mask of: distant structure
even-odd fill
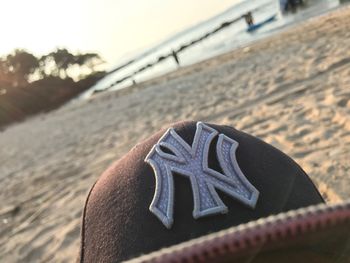
[[[285,13],[290,11],[294,13],[295,12],[296,12],[298,7],[306,5],[304,0],[280,0],[280,4],[281,10],[284,14]]]
[[[173,57],[178,67],[180,67],[180,64],[179,59],[176,52],[173,50],[172,50],[171,54]]]

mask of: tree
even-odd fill
[[[29,80],[29,76],[35,72],[39,67],[39,60],[32,54],[24,50],[19,49],[15,49],[13,53],[8,55],[6,59],[7,74],[12,74],[15,80],[13,84],[16,86],[19,85],[27,84]]]
[[[0,89],[4,87],[4,86],[11,85],[12,81],[11,75],[8,70],[6,59],[2,58],[0,58]]]
[[[63,76],[64,78],[67,77],[67,71],[70,66],[74,64],[75,60],[74,58],[75,58],[73,54],[72,54],[66,49],[58,49],[54,52],[50,53],[56,65],[56,67],[58,71],[58,76]]]
[[[99,55],[95,53],[75,54],[70,53],[67,49],[58,49],[40,58],[40,70],[42,77],[48,76],[50,75],[62,78],[71,77],[76,78],[80,78],[93,73],[96,71],[96,67],[102,64],[103,62]]]
[[[75,64],[82,68],[86,68],[90,71],[89,74],[90,74],[96,71],[96,67],[104,63],[104,62],[101,58],[97,53],[86,53],[84,54],[79,54],[75,56]]]
[[[64,78],[68,77],[67,71],[71,65],[75,64],[75,56],[66,49],[56,49],[56,50],[48,54],[41,57],[40,59],[41,69],[42,75],[51,75],[59,77]]]

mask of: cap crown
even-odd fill
[[[170,230],[164,227],[161,221],[148,210],[153,199],[156,185],[154,172],[151,166],[143,160],[164,134],[167,130],[162,130],[136,146],[120,160],[115,163],[100,177],[91,190],[87,199],[84,211],[82,228],[80,262],[117,262],[129,259],[201,236],[270,215],[323,202],[322,198],[306,174],[292,159],[273,147],[254,137],[226,126],[205,124],[221,134],[235,141],[239,144],[235,154],[238,165],[249,183],[259,190],[260,195],[254,210],[226,193],[218,190],[217,194],[228,209],[228,213],[195,219],[192,215],[194,204],[191,186],[187,177],[181,176],[173,176],[175,192],[174,199],[174,223]],[[188,145],[192,145],[196,130],[196,122],[181,122],[170,126]],[[222,169],[216,155],[215,146],[219,137],[215,136],[208,150],[208,167],[222,173]]]

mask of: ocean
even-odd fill
[[[273,21],[252,32],[247,32],[247,25],[243,19],[231,24],[216,33],[193,45],[176,54],[182,66],[187,66],[230,51],[271,35],[284,29],[289,26],[307,19],[324,13],[338,7],[342,2],[338,0],[308,0],[306,7],[293,14],[282,14],[280,10],[280,4],[278,0],[245,0],[231,7],[225,11],[207,20],[178,33],[154,46],[139,53],[126,57],[116,63],[114,69],[126,64],[132,60],[134,62],[108,75],[79,97],[83,99],[89,98],[95,91],[110,90],[118,90],[132,85],[167,73],[176,70],[178,66],[174,58],[170,56],[137,74],[132,74],[148,64],[153,64],[162,56],[169,54],[173,50],[178,50],[180,47],[190,43],[217,28],[224,23],[238,18],[249,11],[252,11],[255,23],[260,23],[273,16],[276,16]]]

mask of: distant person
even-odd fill
[[[244,16],[246,22],[248,26],[250,26],[254,25],[254,20],[251,12],[249,10],[249,12],[243,15],[243,18]]]
[[[179,59],[176,52],[173,50],[172,51],[171,55],[172,55],[178,67],[180,67],[180,64]]]

